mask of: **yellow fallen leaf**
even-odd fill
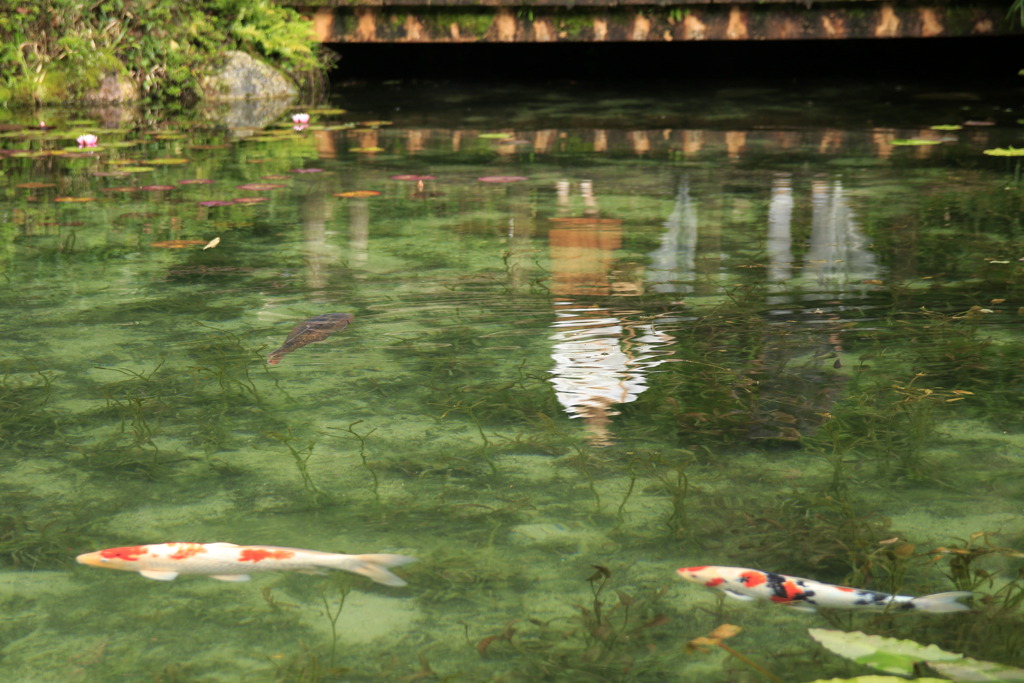
[[[203,248],[204,250],[216,247],[220,242],[220,237],[218,236],[209,241]]]
[[[712,638],[723,640],[734,636],[740,633],[743,629],[737,626],[729,624],[722,624],[713,630],[709,635]]]

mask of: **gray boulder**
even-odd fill
[[[293,98],[299,93],[293,82],[280,72],[264,62],[246,53],[237,51],[227,51],[226,61],[216,74],[203,80],[202,85],[205,99],[212,101],[241,100],[273,98]]]

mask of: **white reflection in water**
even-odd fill
[[[768,218],[768,232],[766,248],[769,260],[768,275],[769,281],[776,282],[788,280],[792,274],[792,212],[794,203],[791,180],[788,174],[778,174],[773,178]]]
[[[816,179],[812,184],[812,228],[804,271],[806,278],[813,278],[819,287],[845,289],[845,285],[877,277],[878,271],[875,255],[869,250],[869,241],[864,235],[849,204],[841,181],[828,182]]]
[[[680,181],[673,210],[664,224],[665,230],[661,238],[661,246],[648,254],[651,260],[646,279],[651,285],[652,290],[658,292],[692,292],[693,286],[679,282],[693,279],[695,272],[696,249],[698,234],[697,204],[691,197],[688,179]]]
[[[614,316],[609,310],[596,307],[578,307],[572,301],[555,302],[556,320],[551,327],[559,330],[549,338],[553,341],[552,357],[555,363],[550,381],[554,386],[558,400],[571,418],[582,417],[587,423],[591,443],[598,445],[611,443],[608,427],[611,417],[618,414],[611,406],[632,402],[647,388],[646,371],[664,362],[660,357],[671,351],[658,349],[674,340],[671,336],[658,331],[651,324],[629,324]]]

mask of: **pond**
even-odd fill
[[[343,89],[328,106],[279,109],[258,126],[105,111],[12,115],[0,131],[0,321],[5,347],[0,364],[0,670],[5,681],[693,681],[812,680],[872,673],[816,644],[808,628],[856,631],[931,644],[980,660],[1024,667],[1024,429],[1024,186],[1019,159],[984,152],[1021,146],[1021,92],[881,87],[710,87],[665,93],[627,89],[449,86],[422,84]],[[188,575],[167,582],[77,564],[80,553],[168,542],[225,543],[418,558],[393,569],[408,585],[383,585],[352,573],[255,573],[248,584]],[[854,609],[806,613],[767,601],[743,602],[678,578],[679,567],[746,567],[902,595],[973,590],[972,611],[934,614]],[[727,641],[698,640],[725,623],[743,630]]]

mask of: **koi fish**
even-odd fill
[[[353,314],[343,313],[329,313],[313,317],[302,322],[293,328],[280,348],[270,353],[267,360],[268,364],[275,365],[279,363],[282,357],[291,352],[308,344],[322,341],[335,332],[346,328],[354,318]]]
[[[786,605],[799,611],[814,612],[816,607],[843,609],[862,609],[871,611],[898,610],[942,613],[947,612],[970,611],[969,607],[956,601],[973,595],[966,591],[945,592],[918,597],[891,594],[824,583],[808,579],[745,568],[721,566],[696,566],[678,569],[677,572],[683,579],[723,591],[729,597],[743,601],[766,600]]]
[[[393,554],[374,554],[352,555],[273,546],[241,546],[229,543],[197,543],[177,542],[105,549],[76,556],[77,562],[90,566],[137,572],[146,578],[164,581],[171,581],[181,574],[202,574],[221,581],[237,582],[249,580],[251,572],[282,571],[294,571],[311,574],[321,574],[323,569],[334,569],[352,572],[388,586],[404,586],[407,582],[386,569],[414,562],[416,558]]]

